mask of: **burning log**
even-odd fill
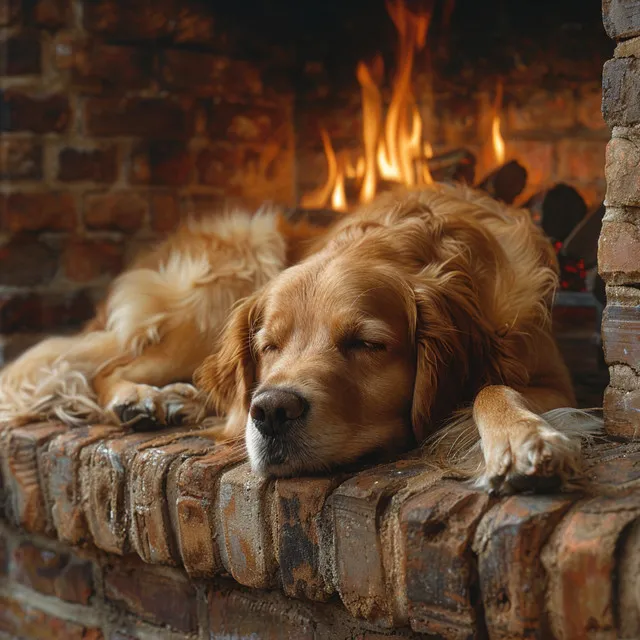
[[[567,184],[561,183],[552,188],[536,194],[530,198],[524,206],[530,209],[534,218],[538,220],[546,235],[554,242],[564,243],[571,233],[585,217],[587,212],[587,206],[577,190]]]
[[[450,181],[463,182],[469,184],[473,184],[475,175],[476,159],[472,153],[465,149],[456,149],[443,154],[429,158],[426,160],[429,171],[434,181]]]
[[[489,174],[477,187],[486,192],[493,197],[508,204],[512,204],[516,197],[522,192],[526,185],[527,177],[527,172],[525,168],[515,160],[502,165]]]

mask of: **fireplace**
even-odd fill
[[[563,288],[555,312],[558,337],[574,373],[583,405],[599,404],[606,377],[598,338],[604,286],[595,276],[595,245],[603,214],[605,145],[611,135],[600,114],[602,64],[611,53],[611,42],[604,33],[598,0],[540,0],[535,3],[511,3],[506,0],[358,0],[297,3],[293,1],[222,3],[200,0],[32,0],[0,2],[0,180],[0,329],[3,359],[9,360],[45,333],[74,330],[91,315],[94,301],[139,248],[172,230],[181,218],[243,203],[253,207],[267,200],[287,209],[346,209],[397,183],[416,184],[448,178],[478,185],[516,205],[526,205],[556,243],[563,267]]]

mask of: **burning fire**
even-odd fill
[[[385,117],[380,86],[383,75],[383,60],[378,55],[371,64],[359,63],[356,74],[361,90],[363,122],[363,152],[354,163],[347,153],[334,151],[330,138],[325,129],[321,134],[328,167],[327,181],[323,186],[303,196],[300,205],[309,208],[321,208],[330,204],[336,210],[347,210],[346,179],[356,180],[359,185],[359,202],[366,203],[374,197],[382,180],[409,186],[433,183],[427,160],[433,156],[431,144],[423,140],[423,123],[413,94],[411,81],[415,54],[424,48],[432,15],[431,11],[412,13],[404,6],[404,0],[387,0],[387,10],[398,32],[399,38],[396,75],[393,82],[391,99]],[[495,164],[503,164],[505,156],[505,145],[500,130],[500,108],[502,100],[502,89],[500,85],[495,101],[491,131],[492,148]]]

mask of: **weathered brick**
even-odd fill
[[[576,119],[576,108],[572,90],[563,90],[552,92],[539,90],[528,94],[524,97],[510,101],[506,109],[507,130],[510,134],[537,131],[541,131],[569,129],[575,125]]]
[[[277,567],[271,532],[271,521],[273,490],[273,483],[252,473],[248,463],[225,472],[220,481],[218,505],[219,509],[218,521],[222,524],[221,559],[226,569],[240,584],[256,588],[266,588],[273,586]]]
[[[605,390],[603,404],[605,420],[605,426],[607,433],[617,437],[631,438],[636,439],[640,433],[640,390],[627,391],[614,388],[610,386]]]
[[[227,56],[219,56],[209,53],[169,49],[161,55],[160,71],[163,83],[169,90],[187,91],[196,95],[210,95],[221,96],[230,101],[254,98],[263,94],[263,83],[258,68],[248,62],[234,60]]]
[[[0,51],[3,57],[3,63],[0,69],[0,74],[8,76],[18,76],[39,74],[41,70],[41,52],[40,39],[37,31],[25,30],[0,39]]]
[[[39,180],[42,176],[42,145],[38,142],[28,139],[5,138],[0,141],[0,180]]]
[[[194,161],[187,144],[179,141],[152,141],[137,145],[133,152],[131,166],[131,179],[134,184],[149,184],[163,186],[183,186],[190,182],[194,167]]]
[[[621,0],[603,0],[602,7],[603,20],[606,32],[613,39],[623,39],[638,35],[640,35],[640,7],[635,1]]]
[[[640,35],[627,40],[623,40],[617,43],[614,52],[614,57],[618,58],[631,57],[640,57]]]
[[[12,429],[3,433],[0,443],[0,453],[6,497],[6,518],[14,525],[35,533],[51,533],[51,523],[39,477],[39,453],[49,440],[67,430],[62,424],[42,423]]]
[[[51,248],[35,240],[28,238],[13,238],[10,242],[0,247],[0,285],[11,286],[30,286],[47,283],[55,274],[57,267],[57,256]]]
[[[242,458],[242,454],[237,447],[221,444],[210,454],[187,459],[180,468],[177,477],[177,538],[181,560],[187,572],[192,576],[210,576],[221,572],[223,567],[218,546],[219,533],[216,515],[218,508],[216,500],[221,473],[230,466],[239,462]]]
[[[188,110],[179,103],[163,98],[133,98],[127,99],[105,98],[88,98],[85,103],[85,122],[87,134],[101,136],[112,136],[117,135],[143,137],[154,137],[168,139],[185,138],[191,134],[192,128]]]
[[[608,305],[604,311],[602,328],[605,357],[609,364],[615,363],[626,364],[636,370],[640,369],[640,307],[627,307],[616,305]]]
[[[105,569],[104,574],[105,596],[107,600],[144,619],[155,624],[166,625],[176,630],[191,633],[198,631],[196,591],[192,583],[180,572],[166,568],[150,566],[129,557],[125,563],[121,561]]]
[[[606,141],[586,140],[565,138],[559,141],[557,148],[558,160],[557,178],[569,181],[588,182],[604,175]]]
[[[121,40],[153,40],[171,35],[176,27],[176,20],[178,13],[178,6],[174,0],[163,0],[159,2],[154,2],[150,0],[137,0],[127,3],[121,3],[116,0],[96,0],[87,4],[83,13],[83,23],[86,30],[104,35],[115,37]]]
[[[610,441],[599,446],[595,446],[591,450],[587,449],[585,457],[585,476],[593,486],[603,493],[618,494],[634,491],[640,483],[640,443],[636,442],[630,443],[621,443],[614,441]]]
[[[128,489],[129,493],[130,525],[129,536],[132,547],[145,562],[175,565],[179,563],[180,558],[175,537],[176,523],[178,519],[176,511],[177,486],[175,480],[180,466],[189,456],[206,453],[213,445],[213,441],[193,435],[188,435],[188,431],[175,437],[168,436],[164,438],[166,443],[155,440],[139,446],[138,452],[132,462]]]
[[[489,496],[452,481],[444,481],[409,500],[402,509],[400,514],[404,551],[408,613],[411,626],[416,631],[438,634],[452,638],[467,638],[475,634],[478,603],[477,574],[471,551],[471,545],[477,524],[490,505]]]
[[[42,134],[55,132],[59,133],[66,130],[70,121],[71,113],[68,98],[61,95],[30,95],[22,93],[14,89],[0,91],[0,131],[29,131]]]
[[[390,548],[385,548],[381,530],[385,510],[393,496],[398,493],[414,478],[418,478],[432,469],[421,460],[402,460],[393,464],[380,466],[360,473],[338,487],[327,500],[328,514],[335,531],[335,567],[338,590],[343,602],[352,615],[389,626],[397,622],[397,601],[407,600],[404,593],[396,593],[392,581],[393,574],[401,571],[395,566],[395,560],[385,555],[394,555]]]
[[[113,276],[119,273],[123,266],[123,247],[119,243],[104,241],[93,241],[76,239],[68,242],[65,247],[62,257],[63,270],[66,277],[74,282],[85,283],[108,275]]]
[[[619,205],[640,206],[640,195],[636,187],[640,182],[640,143],[629,134],[614,130],[614,136],[607,146],[605,160],[605,173],[607,181],[606,201],[608,206]]]
[[[254,143],[277,142],[283,145],[291,143],[289,126],[286,121],[286,114],[280,109],[223,103],[216,103],[212,101],[207,103],[207,111],[208,115],[207,132],[214,140],[229,142],[241,142]]]
[[[0,219],[2,226],[5,230],[13,232],[28,231],[57,231],[72,230],[76,223],[76,210],[75,201],[72,194],[61,192],[22,193],[18,192],[0,196]]]
[[[130,521],[129,496],[126,483],[129,477],[131,463],[140,445],[155,438],[158,434],[148,433],[135,433],[110,440],[104,440],[84,448],[81,453],[80,477],[83,490],[86,494],[85,503],[85,515],[90,533],[96,546],[111,553],[122,555],[130,550],[128,535]]]
[[[615,58],[605,62],[603,70],[603,84],[602,107],[604,118],[610,127],[619,125],[626,126],[635,124],[640,122],[640,107],[636,98],[640,89],[640,59],[630,58]]]
[[[544,600],[546,579],[540,559],[540,553],[547,539],[571,505],[571,499],[543,496],[514,496],[492,508],[482,519],[475,536],[474,550],[478,557],[478,572],[486,625],[491,630],[491,638],[507,640],[514,638],[546,637]]]
[[[609,367],[610,381],[611,386],[623,390],[631,391],[640,389],[640,375],[631,367],[625,364],[616,363]]]
[[[91,538],[83,507],[84,488],[80,479],[80,458],[81,450],[94,442],[121,433],[121,428],[105,426],[95,426],[93,427],[78,427],[53,439],[41,459],[41,471],[46,488],[48,500],[51,506],[52,521],[60,540],[75,545],[84,543]]]
[[[173,231],[178,226],[180,219],[180,210],[178,200],[175,194],[166,192],[158,193],[153,192],[150,196],[150,204],[151,208],[150,215],[150,221],[151,227],[154,231],[165,232]]]
[[[260,640],[277,640],[288,638],[299,640],[312,640],[326,636],[316,635],[314,621],[303,612],[297,611],[291,604],[276,597],[271,598],[263,592],[254,593],[212,588],[208,594],[209,630],[210,638],[253,638],[259,632]]]
[[[94,592],[92,563],[71,553],[57,551],[48,547],[38,546],[26,540],[16,545],[12,552],[10,566],[10,577],[17,582],[46,595],[50,595],[66,601],[86,605]]]
[[[103,636],[99,629],[62,619],[43,612],[23,602],[7,596],[0,595],[0,630],[18,637],[24,637],[42,640],[58,640],[62,637],[66,640],[102,640]]]
[[[103,230],[134,231],[141,227],[147,215],[149,208],[149,197],[145,194],[129,191],[112,191],[104,193],[97,193],[86,195],[84,203],[84,220],[87,228]]]
[[[640,226],[626,222],[604,220],[599,241],[598,258],[598,269],[601,276],[608,282],[620,284],[632,283],[640,283]]]
[[[84,181],[89,181],[101,183],[110,183],[115,181],[117,176],[117,152],[116,147],[110,146],[100,149],[81,149],[69,147],[62,149],[58,156],[58,180],[65,182]]]
[[[590,637],[597,630],[610,634],[615,628],[614,610],[615,572],[617,568],[616,554],[623,530],[640,515],[640,499],[636,493],[627,496],[597,497],[578,504],[566,517],[550,538],[541,555],[548,582],[546,601],[551,630],[555,637],[562,638]]]
[[[278,480],[275,485],[277,536],[276,540],[282,587],[286,595],[293,597],[324,601],[332,595],[333,590],[321,572],[321,543],[320,520],[326,499],[339,483],[340,477],[328,478]]]

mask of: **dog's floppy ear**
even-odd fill
[[[252,351],[251,338],[260,320],[261,312],[261,298],[259,294],[254,294],[241,302],[232,312],[228,322],[219,339],[217,351],[205,359],[194,375],[195,386],[208,394],[208,401],[219,415],[228,415],[234,411],[248,411],[251,391],[255,382],[256,372],[256,365]]]

